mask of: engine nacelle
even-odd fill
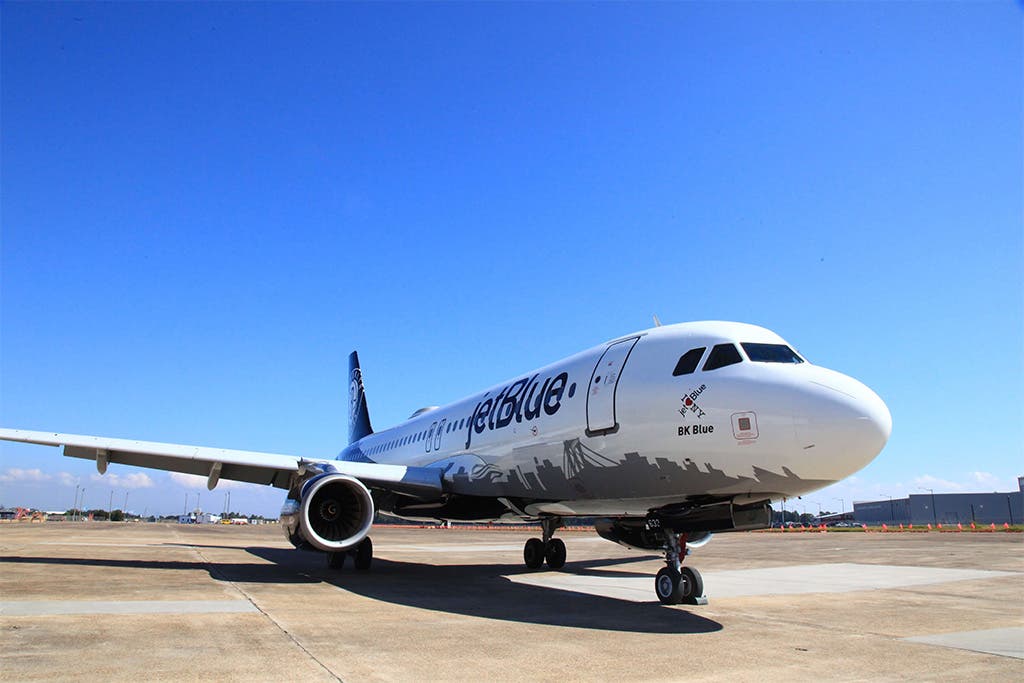
[[[375,507],[371,494],[364,484],[354,477],[338,473],[326,473],[311,478],[303,484],[297,500],[289,497],[281,511],[281,522],[287,538],[298,548],[311,547],[320,551],[333,552],[348,550],[360,543],[369,532],[375,518]]]

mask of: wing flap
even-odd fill
[[[221,463],[219,478],[229,480],[268,485],[284,489],[289,488],[292,474],[298,470],[298,459],[294,460],[291,466],[287,468],[246,463],[228,462],[216,459],[218,454],[214,453],[208,458],[201,451],[196,457],[184,458],[180,456],[134,451],[106,449],[106,462],[115,463],[209,477],[212,468],[215,463]],[[64,445],[63,452],[65,456],[97,461],[98,450],[103,449],[71,445]],[[221,449],[208,449],[216,452]]]

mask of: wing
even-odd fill
[[[423,497],[438,497],[442,492],[441,469],[305,458],[299,456],[90,436],[0,428],[0,440],[51,446],[63,446],[65,456],[94,460],[100,473],[104,473],[109,462],[198,475],[207,477],[207,486],[212,490],[221,478],[273,486],[284,489],[290,488],[294,476],[329,469],[355,477],[368,486]]]

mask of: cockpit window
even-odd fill
[[[755,362],[778,363],[790,363],[795,364],[805,362],[789,347],[782,344],[750,343],[742,343],[742,347],[751,361]]]
[[[673,371],[673,376],[679,376],[693,373],[696,369],[698,364],[707,347],[699,347],[688,351],[680,357]]]
[[[717,369],[726,366],[742,362],[742,358],[734,345],[730,343],[715,345],[703,367],[703,371],[708,371]]]

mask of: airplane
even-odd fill
[[[372,429],[357,352],[349,355],[349,444],[332,459],[0,428],[0,440],[62,447],[65,456],[94,460],[101,475],[111,462],[202,475],[211,491],[221,478],[287,489],[280,522],[294,547],[324,552],[329,567],[339,569],[350,555],[357,570],[369,570],[374,549],[369,535],[377,513],[412,520],[540,523],[541,537],[527,540],[522,557],[528,569],[561,569],[566,561],[566,544],[554,534],[572,518],[594,518],[598,535],[631,548],[663,554],[666,565],[655,576],[655,594],[663,604],[706,604],[701,574],[683,561],[691,549],[705,545],[714,533],[770,527],[771,501],[801,496],[839,481],[864,467],[882,451],[893,428],[889,409],[876,393],[855,379],[809,362],[781,337],[764,327],[734,322],[709,321],[664,325],[625,335],[514,378],[446,406],[421,408],[400,424],[377,432]]]

